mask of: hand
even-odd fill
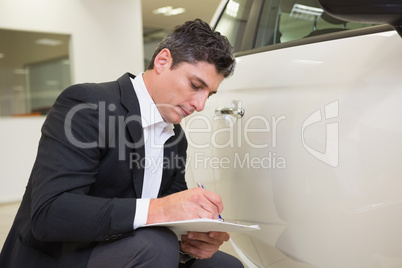
[[[228,241],[230,237],[228,233],[220,232],[199,233],[197,232],[189,232],[188,234],[181,237],[181,243],[180,248],[182,252],[188,253],[192,256],[199,259],[210,258],[214,253],[218,251],[219,247],[224,243],[222,242]]]
[[[184,220],[201,218],[218,219],[220,214],[223,210],[223,206],[221,198],[219,195],[201,188],[198,187],[180,192],[161,198],[155,199],[151,199],[148,212],[147,224],[172,221]]]

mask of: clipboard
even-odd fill
[[[213,231],[222,232],[230,232],[249,231],[260,230],[260,227],[257,225],[246,225],[229,222],[221,221],[223,220],[200,218],[202,219],[197,219],[178,221],[157,223],[153,224],[148,224],[141,227],[141,228],[161,226],[166,227],[172,230],[180,240],[182,235],[184,235],[191,231],[196,232],[209,232]]]

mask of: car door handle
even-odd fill
[[[222,108],[217,108],[215,111],[216,115],[229,115],[233,116],[237,118],[240,118],[244,116],[245,112],[245,110],[241,108],[235,107],[220,107]]]

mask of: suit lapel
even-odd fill
[[[130,151],[136,154],[135,158],[140,163],[144,162],[142,160],[145,156],[144,139],[143,134],[143,130],[141,122],[141,115],[140,111],[139,102],[134,90],[130,77],[135,78],[132,74],[127,73],[121,77],[117,80],[119,84],[121,95],[121,101],[122,105],[126,108],[128,112],[124,124],[128,131],[132,140],[129,143],[126,136],[127,147],[130,148]],[[136,195],[137,198],[141,198],[144,176],[144,166],[140,165],[133,165],[134,167],[139,166],[139,168],[132,168],[133,181]],[[133,159],[128,159],[128,161],[132,161]]]

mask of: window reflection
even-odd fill
[[[317,0],[283,0],[279,1],[266,1],[263,9],[262,16],[259,27],[255,46],[256,48],[278,43],[283,43],[291,41],[298,40],[308,37],[344,31],[345,30],[357,29],[370,26],[369,24],[348,22],[337,19],[332,17],[323,10]]]
[[[216,30],[226,36],[234,48],[234,52],[237,52],[241,50],[242,42],[244,34],[245,34],[246,26],[250,13],[253,2],[252,0],[230,0],[227,5],[225,11],[222,15],[218,24]]]
[[[70,36],[61,34],[19,31],[4,29],[0,29],[0,116],[17,116],[40,115],[46,114],[62,90],[71,84],[71,79],[69,59],[69,44]]]

